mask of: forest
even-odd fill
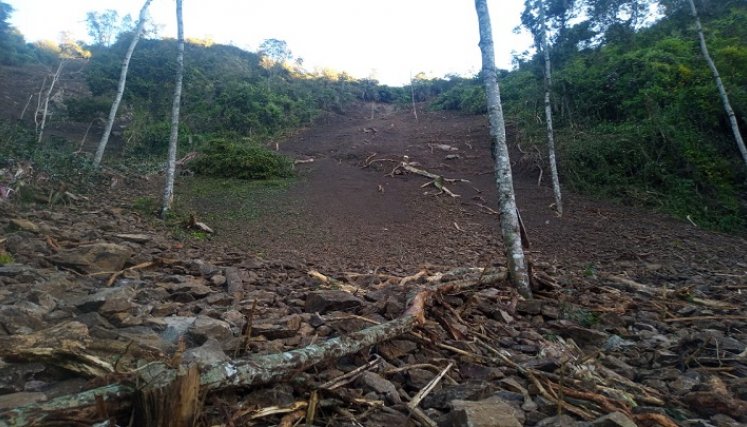
[[[182,10],[192,2],[176,0],[177,38],[159,36],[147,10],[156,0],[144,0],[139,16],[121,15],[116,10],[90,10],[84,18],[90,38],[28,41],[11,23],[14,7],[0,0],[0,322],[0,426],[61,425],[228,426],[240,425],[575,426],[736,426],[747,421],[747,319],[744,308],[747,285],[747,150],[741,135],[747,127],[747,2],[743,0],[523,0],[520,30],[531,34],[532,48],[514,55],[512,69],[497,69],[490,13],[500,1],[474,0],[482,65],[476,75],[413,75],[407,85],[393,86],[330,68],[307,69],[286,41],[268,37],[255,52],[183,33]]]

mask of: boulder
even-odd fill
[[[82,245],[76,248],[64,250],[55,255],[48,257],[52,263],[77,270],[87,274],[105,272],[113,272],[121,270],[132,255],[130,249],[121,245],[110,243],[93,243],[95,244]]]
[[[450,404],[452,408],[450,415],[450,425],[456,427],[519,427],[523,426],[524,413],[495,395],[487,399],[476,401],[453,400]]]
[[[322,314],[331,311],[344,311],[360,307],[363,303],[362,300],[347,292],[338,290],[321,290],[309,293],[306,298],[305,311],[309,313],[318,313]]]

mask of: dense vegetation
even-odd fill
[[[747,175],[736,146],[712,76],[701,54],[692,18],[685,4],[674,2],[666,4],[665,15],[653,25],[638,28],[624,23],[598,23],[591,18],[574,26],[556,29],[551,55],[554,68],[553,83],[553,107],[558,135],[559,164],[563,182],[577,190],[627,202],[651,206],[684,218],[688,216],[698,224],[724,230],[744,228],[747,216]],[[709,3],[701,15],[711,52],[718,66],[743,130],[747,129],[747,6],[741,1]],[[545,135],[543,107],[542,58],[536,55],[521,60],[517,69],[501,76],[503,102],[508,119],[519,131],[519,141],[524,151],[535,145],[544,154]],[[478,81],[466,79],[455,84],[436,99],[434,107],[475,113],[485,112],[484,94]],[[531,17],[525,15],[525,24],[532,26]]]

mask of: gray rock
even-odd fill
[[[423,369],[410,369],[407,373],[407,385],[415,389],[419,390],[426,386],[435,376],[433,372]]]
[[[571,417],[567,415],[561,415],[559,416],[555,416],[543,419],[536,424],[535,427],[575,427],[578,423]]]
[[[104,272],[112,272],[122,270],[125,264],[133,254],[128,247],[111,243],[95,243],[93,244],[83,245],[76,248],[62,251],[48,258],[54,264],[75,269],[88,274]]]
[[[145,234],[115,234],[114,237],[130,242],[137,243],[141,243],[139,244],[145,243],[151,240],[152,236]]]
[[[496,390],[493,384],[485,382],[479,383],[469,383],[446,387],[439,390],[435,390],[424,399],[421,404],[422,408],[426,409],[431,408],[442,409],[446,409],[450,407],[450,402],[457,400],[478,400],[487,398]]]
[[[295,336],[300,327],[302,319],[300,315],[291,315],[281,318],[266,322],[260,322],[252,325],[252,336],[264,335],[269,340],[292,337]]]
[[[637,427],[636,423],[629,418],[621,412],[615,412],[594,420],[591,424],[594,427]]]
[[[372,390],[379,394],[384,395],[387,401],[392,404],[396,404],[401,402],[401,399],[395,385],[378,374],[366,370],[358,379],[357,382],[362,386]]]
[[[122,287],[103,288],[92,294],[77,297],[64,301],[64,305],[74,307],[83,313],[98,311],[108,300],[117,301],[129,301],[134,297],[135,293],[134,288],[127,286]],[[118,304],[114,302],[111,304]]]
[[[0,309],[0,326],[11,335],[20,334],[27,334],[44,328],[46,324],[43,319],[44,314],[46,314],[46,310],[36,310],[29,306],[24,307],[14,306],[2,306]],[[33,303],[27,303],[27,305]]]
[[[336,290],[321,290],[308,293],[306,300],[305,311],[309,313],[318,313],[322,314],[331,311],[344,311],[360,307],[364,301],[347,292]]]
[[[495,395],[487,399],[476,401],[468,401],[456,400],[452,401],[450,405],[452,409],[450,416],[451,425],[455,427],[523,427],[524,413]]]
[[[225,354],[219,341],[211,337],[207,339],[203,345],[199,347],[188,349],[182,356],[182,361],[188,364],[193,363],[197,364],[200,368],[204,368],[216,365],[222,362],[228,361],[230,358]]]
[[[188,333],[191,338],[198,344],[202,344],[210,338],[213,338],[222,341],[233,336],[230,325],[224,321],[202,315],[197,317],[189,328]]]
[[[164,325],[165,327],[163,331],[160,335],[161,338],[167,342],[173,344],[177,343],[181,337],[185,336],[196,320],[196,317],[188,316],[171,316],[167,317],[150,319],[152,323]]]

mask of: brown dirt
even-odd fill
[[[379,106],[374,119],[370,119],[370,107],[364,106],[344,116],[331,116],[309,129],[280,142],[281,151],[297,159],[313,158],[315,162],[297,165],[300,177],[287,191],[266,200],[264,214],[252,221],[227,220],[214,224],[218,233],[214,242],[259,252],[278,259],[290,259],[321,266],[329,271],[362,270],[412,272],[424,265],[452,266],[504,264],[497,217],[479,204],[497,209],[488,145],[490,140],[486,117],[420,110],[417,122],[410,111],[393,111]],[[618,205],[565,192],[565,216],[558,218],[550,206],[553,201],[551,188],[537,185],[537,169],[523,164],[519,151],[513,151],[517,200],[531,243],[532,260],[594,275],[598,272],[625,273],[651,283],[718,283],[720,275],[747,274],[746,238],[705,231],[690,224],[642,209]],[[465,178],[471,182],[446,185],[461,198],[433,194],[435,187],[420,188],[429,179],[413,174],[385,176],[398,164],[394,161],[378,161],[364,168],[366,159],[387,159],[400,161],[404,155],[421,164],[423,169],[451,178]],[[444,152],[433,144],[448,144],[459,151]],[[197,208],[202,215],[210,211],[209,203]],[[457,154],[459,159],[445,160],[447,154]]]

